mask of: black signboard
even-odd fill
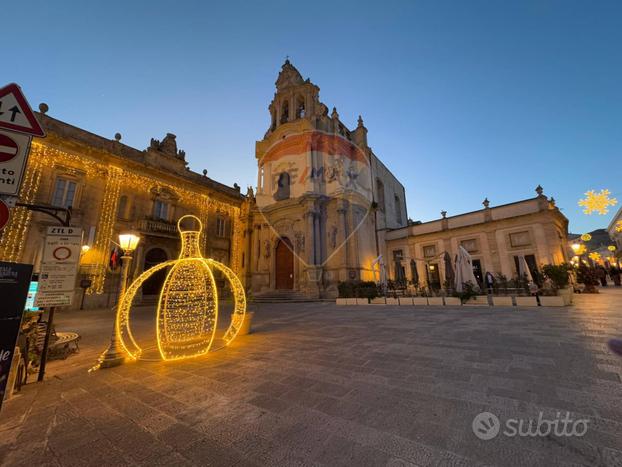
[[[20,328],[32,272],[33,266],[28,264],[0,262],[0,382],[0,409],[3,401],[7,384],[15,347]]]

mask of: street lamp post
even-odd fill
[[[119,294],[117,302],[118,307],[125,292],[129,270],[129,266],[132,259],[131,255],[140,241],[140,237],[130,233],[119,234],[119,244],[124,253],[121,259],[122,263],[121,280],[121,285],[119,289]],[[115,317],[113,323],[113,328],[109,346],[100,359],[100,368],[108,368],[120,365],[125,362],[125,354],[120,345],[118,337],[118,333],[115,312]]]

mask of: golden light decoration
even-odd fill
[[[581,238],[582,241],[589,242],[591,239],[592,238],[590,234],[588,233],[584,234],[582,234],[580,238]]]
[[[614,252],[612,251],[616,251],[616,246],[612,245],[609,245],[608,248],[608,250]]]
[[[234,300],[234,308],[230,324],[224,334],[223,340],[225,345],[231,343],[237,335],[243,323],[246,311],[246,297],[242,283],[233,271],[223,264],[211,259],[203,258],[200,251],[200,238],[202,231],[202,223],[198,217],[186,214],[177,222],[182,244],[179,259],[161,263],[142,273],[128,288],[118,306],[116,322],[116,332],[123,348],[132,359],[138,359],[142,352],[131,331],[130,313],[135,295],[146,280],[158,271],[170,267],[160,293],[157,307],[156,332],[159,353],[163,360],[175,360],[194,357],[206,354],[212,348],[219,319],[218,306],[218,296],[213,270],[220,271],[230,283]],[[199,228],[183,230],[182,221],[193,219]]]
[[[622,220],[618,220],[615,225],[615,228],[616,232],[622,232]]]
[[[601,215],[606,215],[609,211],[607,206],[613,206],[617,204],[617,199],[609,197],[611,191],[604,189],[597,193],[593,189],[585,193],[586,197],[587,198],[579,200],[578,205],[585,208],[583,212],[588,215],[596,212]]]
[[[585,254],[587,249],[585,245],[583,244],[574,244],[572,247],[575,254],[580,256],[581,255]]]
[[[600,253],[596,252],[593,252],[588,255],[590,259],[591,259],[594,261],[599,261],[601,260],[601,256]]]

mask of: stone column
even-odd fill
[[[338,231],[338,236],[339,240],[338,244],[343,251],[341,255],[342,259],[342,266],[347,269],[348,265],[348,237],[349,233],[348,224],[347,214],[348,210],[348,202],[345,200],[341,200],[337,211],[339,216],[340,224]],[[347,277],[342,279],[347,281]],[[346,273],[346,277],[347,275],[347,270]]]
[[[315,243],[314,241],[315,249],[315,259],[314,264],[318,265],[322,263],[322,246],[321,225],[320,227],[321,221],[321,211],[319,210],[314,213],[313,219],[314,217],[314,235]]]
[[[306,229],[306,238],[305,245],[307,256],[307,265],[314,265],[316,264],[315,260],[316,256],[315,251],[316,247],[315,242],[315,211],[312,206],[308,206],[307,210],[305,213],[307,226]]]
[[[263,193],[271,196],[273,195],[272,174],[272,163],[264,164],[264,172],[263,189]]]

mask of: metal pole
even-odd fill
[[[49,314],[47,322],[46,333],[43,346],[38,376],[38,383],[44,380],[47,359],[50,339],[52,330],[52,325],[55,311],[55,307],[50,307]]]
[[[42,351],[38,377],[38,382],[42,382],[44,379],[49,347],[49,343],[53,326],[53,322],[55,310],[55,307],[50,307],[49,312],[44,343]],[[58,209],[65,211],[66,216],[64,222],[57,216],[44,210],[37,209],[38,205],[33,205],[18,203],[16,203],[30,210],[38,210],[59,220],[64,227],[69,227],[71,218],[71,208],[64,209],[60,208]]]
[[[100,368],[109,368],[123,364],[125,360],[125,353],[121,347],[118,339],[116,323],[116,310],[113,322],[113,327],[109,346],[105,353],[100,358]],[[133,257],[124,253],[121,259],[122,261],[121,286],[120,286],[116,309],[117,311],[125,291],[129,269],[129,265]]]

